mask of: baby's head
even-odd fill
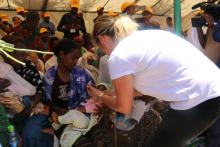
[[[7,88],[8,87],[10,86],[10,81],[6,79],[0,78],[0,93],[4,92]]]
[[[97,83],[97,87],[96,85],[97,89],[98,89],[102,91],[108,90],[110,88],[106,85],[108,84],[103,83],[99,83],[98,85]]]

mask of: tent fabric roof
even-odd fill
[[[62,16],[62,15],[67,12],[61,12],[64,11],[69,11],[70,9],[70,1],[72,0],[0,0],[0,14],[5,13],[10,17],[10,21],[12,17],[16,15],[15,10],[16,7],[23,7],[28,10],[42,10],[44,2],[48,2],[47,5],[46,10],[50,11],[51,21],[55,23],[57,26]],[[133,0],[80,0],[80,6],[79,10],[84,12],[83,14],[87,31],[91,33],[93,28],[93,19],[97,16],[96,11],[97,7],[101,6],[105,6],[105,12],[109,11],[107,10],[112,10],[116,12],[121,12],[120,8],[122,3],[126,1],[135,1]],[[165,27],[166,20],[166,16],[170,16],[173,17],[173,1],[175,0],[135,0],[138,1],[137,5],[147,6],[151,6],[153,8],[154,14],[159,16],[154,16],[155,20],[156,20],[161,23],[161,28],[164,29]],[[182,28],[184,31],[188,29],[190,27],[191,23],[190,18],[194,15],[192,12],[191,7],[196,4],[204,0],[181,0],[182,14]],[[59,37],[62,37],[63,33],[56,31],[56,35]],[[9,10],[13,10],[13,11],[9,11]],[[60,11],[58,12],[55,11]]]
[[[26,8],[27,9],[35,10],[39,10],[43,7],[42,6],[45,1],[48,1],[47,8],[47,10],[70,10],[69,5],[71,0],[0,0],[0,9],[14,9],[18,6],[21,6]],[[83,11],[95,12],[97,7],[100,6],[105,6],[105,10],[108,11],[108,10],[112,10],[116,12],[121,12],[120,8],[121,4],[125,1],[130,1],[128,0],[80,0],[80,10]],[[173,14],[173,0],[138,0],[137,5],[143,5],[152,6],[155,14],[158,15],[172,16]],[[182,6],[182,16],[186,16],[187,15],[192,11],[191,8],[194,4],[201,2],[203,0],[181,0]]]

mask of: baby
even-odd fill
[[[85,107],[86,113],[80,112],[80,111],[76,109],[70,110],[66,113],[63,115],[59,116],[54,112],[53,111],[52,116],[53,123],[52,125],[55,130],[57,130],[63,125],[67,125],[63,131],[61,136],[60,139],[60,143],[62,147],[68,147],[73,145],[81,135],[85,135],[92,127],[98,123],[98,117],[97,115],[93,115],[96,111],[97,110],[97,106],[101,106],[102,104],[102,102],[95,98],[92,98],[88,100],[87,99],[86,103],[80,104]]]
[[[9,97],[16,97],[16,98],[24,96],[31,96],[35,94],[36,92],[36,88],[28,82],[21,77],[14,71],[12,66],[6,63],[2,62],[1,64],[0,62],[0,78],[7,79],[11,83],[9,87],[7,87],[7,92],[5,92],[1,93],[2,96]]]
[[[9,98],[6,100],[10,100],[16,99],[20,101],[23,101],[22,97],[25,96],[31,96],[35,94],[36,92],[36,88],[21,77],[13,70],[12,66],[6,63],[2,62],[0,64],[0,78],[3,79],[8,80],[8,87],[3,89],[3,90],[0,94],[1,102],[4,103],[5,99],[5,98]],[[19,105],[15,105],[13,109],[12,111],[10,107],[8,110],[7,109],[9,117],[13,117],[14,116],[14,112],[21,111],[23,108],[16,110],[14,108]]]

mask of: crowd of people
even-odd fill
[[[120,137],[117,141],[131,146],[170,147],[181,147],[195,137],[207,130],[207,147],[217,147],[220,133],[218,123],[218,114],[220,90],[220,81],[218,77],[219,71],[213,63],[218,64],[220,60],[219,43],[211,39],[209,32],[213,28],[210,14],[202,14],[208,22],[207,38],[200,28],[196,28],[197,36],[197,42],[191,38],[186,41],[191,35],[191,30],[183,34],[182,38],[175,35],[172,17],[167,17],[165,31],[161,31],[161,24],[153,18],[154,13],[151,7],[146,7],[139,18],[135,18],[136,8],[135,3],[126,2],[121,5],[121,14],[111,11],[104,13],[104,7],[97,7],[97,17],[93,20],[94,24],[93,35],[87,32],[83,14],[78,12],[79,6],[75,4],[70,4],[71,11],[63,15],[57,25],[50,21],[50,13],[44,12],[40,14],[36,11],[26,11],[22,6],[16,9],[17,15],[12,18],[13,24],[9,24],[9,17],[3,13],[0,18],[1,40],[7,43],[13,44],[15,48],[32,49],[34,52],[13,51],[8,53],[15,58],[25,64],[23,65],[13,60],[4,54],[0,54],[0,143],[3,147],[8,146],[9,139],[8,132],[8,126],[12,124],[19,135],[19,146],[28,147],[51,147],[56,146],[69,147],[73,146],[77,147],[84,146],[92,147],[111,146],[116,139],[112,135],[109,143],[105,137],[113,133],[113,128],[125,132],[113,135]],[[130,141],[128,135],[123,143],[123,133],[133,131],[140,131],[144,137],[132,136],[135,141]],[[208,58],[187,41],[195,45],[199,43],[201,47],[205,49],[204,53]],[[63,32],[63,38],[56,37],[56,31]],[[41,55],[33,50],[42,51]],[[201,68],[198,64],[202,64],[206,68]],[[195,56],[190,59],[191,52]],[[216,119],[217,122],[211,127]],[[47,52],[54,52],[48,55]],[[166,54],[163,50],[167,50]]]

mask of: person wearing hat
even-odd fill
[[[98,16],[100,16],[104,14],[104,7],[98,7],[97,10]]]
[[[24,7],[18,7],[16,8],[16,12],[19,16],[20,14],[24,19],[25,17],[25,11]]]
[[[71,3],[70,8],[71,6],[71,10],[70,12],[63,15],[57,27],[57,30],[64,33],[64,37],[62,38],[68,38],[72,40],[73,40],[74,37],[80,35],[80,30],[82,33],[86,33],[86,29],[85,27],[84,20],[78,16],[78,11],[79,5],[74,3]]]
[[[21,15],[17,15],[12,18],[13,22],[13,27],[17,27],[21,25],[21,23],[25,21],[25,20]]]
[[[5,32],[8,34],[10,34],[10,33],[18,31],[20,28],[21,30],[21,25],[24,21],[25,20],[21,15],[17,15],[12,18],[13,23],[13,27],[12,25],[8,23],[8,19],[6,15],[4,16],[3,14],[2,22],[0,24],[0,28]]]
[[[111,10],[109,11],[108,11],[107,15],[114,17],[117,17],[119,15]]]
[[[54,23],[50,21],[50,17],[49,13],[45,13],[47,12],[43,13],[43,16],[42,14],[43,19],[41,23],[39,25],[40,30],[42,28],[46,28],[48,31],[48,36],[52,36],[55,35],[56,28],[55,27]]]
[[[97,12],[98,16],[93,20],[95,22],[97,18],[103,15],[104,13],[104,7],[99,6],[98,8],[97,6]]]
[[[127,2],[122,3],[121,8],[121,12],[128,15],[132,15],[135,14],[135,3],[134,2],[130,2],[126,1]]]
[[[4,23],[8,23],[9,20],[7,15],[6,14],[2,14],[1,17],[1,21]]]
[[[41,40],[44,45],[44,46],[43,50],[46,51],[48,51],[49,39],[50,39],[48,34],[51,32],[46,28],[42,27],[41,29],[40,27],[39,37],[40,35]]]
[[[9,20],[8,16],[5,14],[3,14],[0,16],[2,24],[9,30],[13,29],[12,28],[12,25],[8,22]]]
[[[151,7],[146,7],[146,8],[142,13],[144,20],[143,24],[139,25],[141,26],[140,29],[140,30],[155,29],[160,29],[160,25],[156,20],[155,22],[152,18],[153,14],[153,11]]]

